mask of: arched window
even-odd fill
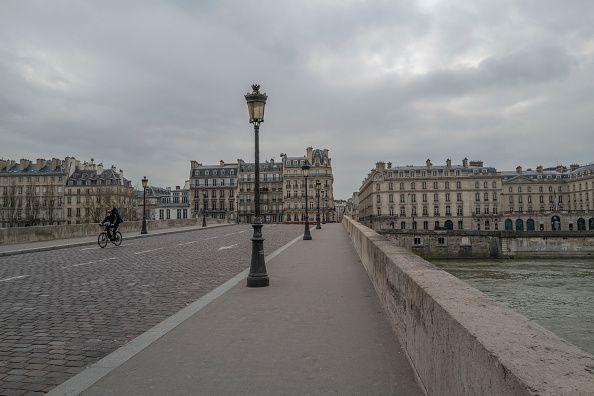
[[[521,219],[517,219],[515,223],[515,227],[516,231],[524,231],[524,221]]]
[[[577,221],[577,227],[578,231],[585,231],[586,229],[586,224],[585,219],[581,218],[580,217]]]
[[[527,231],[534,231],[535,229],[535,225],[534,220],[530,218],[531,219],[528,219],[526,223],[527,229]]]
[[[448,230],[452,230],[453,228],[453,222],[450,220],[446,220],[444,226],[445,229]]]
[[[506,219],[504,225],[505,230],[506,230],[510,231],[513,230],[513,223],[511,219]]]
[[[560,231],[561,229],[560,217],[556,215],[551,217],[551,229],[554,231]]]

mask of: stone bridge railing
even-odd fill
[[[375,288],[395,335],[402,345],[421,384],[429,395],[589,395],[594,394],[594,357],[560,338],[514,311],[499,304],[481,292],[403,248],[396,246],[372,230],[345,216],[343,223]]]
[[[87,223],[85,224],[77,224],[50,226],[43,226],[0,228],[0,245],[22,243],[27,243],[59,239],[66,239],[98,235],[103,229],[96,223]],[[195,219],[149,220],[147,220],[147,230],[153,230],[180,227],[195,226],[199,226],[203,223],[201,218]],[[123,234],[127,233],[140,232],[142,221],[126,221],[118,228]],[[207,224],[217,224],[223,222],[222,220],[207,218]]]

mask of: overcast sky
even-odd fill
[[[253,134],[243,96],[258,81],[269,97],[261,133],[261,158],[279,158],[280,152],[301,156],[307,146],[330,149],[335,177],[335,196],[347,198],[378,159],[400,164],[444,163],[448,156],[457,164],[466,156],[501,169],[546,165],[594,162],[594,1],[544,0],[306,1],[52,1],[0,1],[0,157],[13,159],[74,156],[117,165],[135,185],[145,173],[154,185],[178,185],[188,178],[190,159],[205,163],[242,159],[253,162]]]

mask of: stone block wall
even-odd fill
[[[403,347],[422,385],[429,395],[555,395],[590,394],[594,388],[594,357],[561,339],[552,333],[512,310],[502,306],[481,292],[403,248],[396,245],[370,229],[345,216],[343,223],[375,288],[395,335]]]

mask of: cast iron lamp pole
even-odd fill
[[[316,229],[321,229],[320,220],[320,186],[321,184],[319,180],[317,180],[316,182],[316,186],[317,206],[316,225]]]
[[[322,223],[325,224],[327,223],[326,208],[326,201],[327,191],[322,190],[322,194],[324,195],[323,204],[322,219]]]
[[[143,218],[142,225],[141,234],[148,234],[147,229],[146,216],[146,191],[148,184],[148,180],[145,175],[142,180],[143,192]]]
[[[304,164],[302,167],[303,174],[305,178],[305,224],[303,240],[311,240],[312,238],[310,232],[309,226],[308,203],[308,179],[310,167],[308,164]]]
[[[254,125],[255,141],[255,217],[252,226],[254,230],[252,239],[252,250],[250,267],[250,271],[247,280],[247,287],[265,287],[269,285],[269,279],[265,264],[262,231],[262,222],[260,218],[260,202],[259,157],[259,129],[260,125],[264,120],[264,113],[267,95],[259,91],[260,87],[257,83],[252,86],[253,91],[245,95],[250,121]]]

